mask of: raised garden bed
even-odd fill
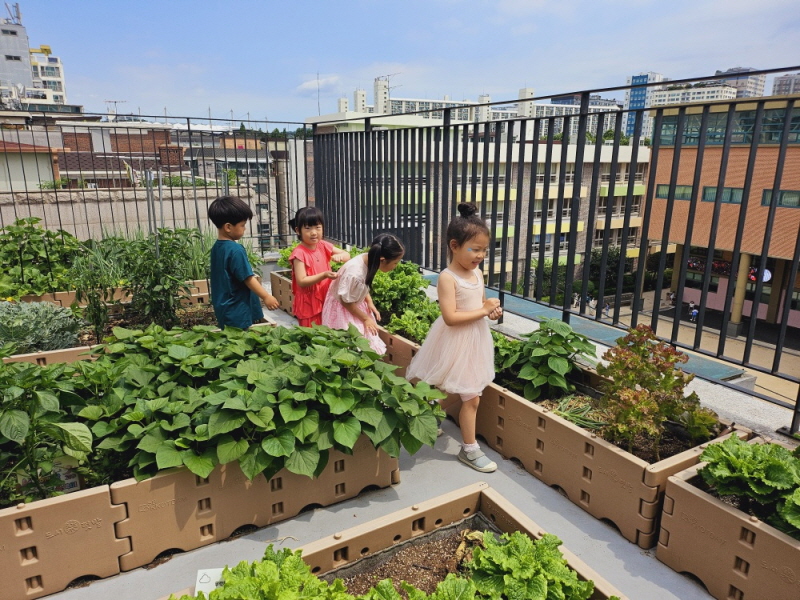
[[[163,552],[175,549],[186,551],[223,540],[243,525],[264,526],[294,517],[308,507],[327,506],[356,496],[368,488],[380,488],[399,483],[399,461],[374,448],[366,437],[361,437],[351,456],[332,450],[328,465],[318,478],[313,479],[291,473],[285,469],[268,481],[262,475],[249,482],[235,463],[218,466],[205,480],[184,469],[179,469],[139,482],[133,479],[0,510],[0,571],[4,574],[3,597],[34,599],[63,590],[74,580],[88,576],[102,578],[148,564]]]
[[[505,458],[518,460],[525,470],[547,484],[560,490],[573,502],[597,518],[612,521],[624,538],[645,549],[653,547],[657,540],[662,498],[668,477],[696,464],[704,446],[694,448],[655,463],[649,463],[623,450],[611,443],[505,388],[491,383],[483,392],[476,422],[476,433]],[[418,346],[399,336],[382,331],[387,347],[387,361],[406,368]],[[591,386],[598,378],[596,372],[590,371],[575,377]],[[454,401],[448,410],[449,416],[457,421],[460,403]],[[737,429],[735,434],[746,438],[752,434],[749,430]]]
[[[347,575],[361,558],[373,563],[382,559],[380,553],[410,545],[426,539],[432,534],[463,522],[464,519],[482,519],[501,532],[521,532],[533,539],[540,539],[545,533],[536,523],[517,509],[485,483],[477,483],[321,539],[301,547],[303,559],[311,568],[311,572],[325,579]],[[609,583],[562,545],[560,550],[569,566],[576,571],[579,581],[593,580],[594,584],[593,600],[608,599],[615,596],[621,599],[626,598]]]
[[[677,572],[690,573],[701,581],[712,596],[720,600],[747,600],[751,599],[794,600],[800,597],[800,540],[791,537],[759,519],[704,491],[703,481],[697,471],[704,465],[697,464],[667,479],[660,533],[656,550],[657,558]]]
[[[292,309],[293,297],[291,281],[291,270],[286,270],[275,270],[270,272],[271,293],[279,301],[279,307],[290,315],[295,316]]]

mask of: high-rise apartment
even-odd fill
[[[625,94],[624,110],[629,111],[624,125],[626,135],[633,136],[636,116],[635,110],[647,108],[652,105],[652,94],[662,87],[656,85],[644,87],[648,84],[654,84],[669,81],[661,73],[645,72],[627,78],[627,85],[631,87]],[[652,138],[652,120],[646,112],[643,121],[642,138]]]
[[[780,95],[787,95],[796,93],[800,93],[800,73],[791,74],[775,77],[773,83],[772,94],[773,96]]]
[[[756,75],[749,75],[748,73],[756,71],[756,69],[752,68],[735,67],[724,71],[717,70],[715,75],[728,75],[725,79],[716,80],[720,84],[725,84],[736,88],[737,92],[737,97],[762,97],[764,93],[766,79],[766,75],[762,74]]]
[[[59,57],[53,55],[50,46],[44,45],[31,49],[27,32],[22,23],[19,4],[7,5],[8,15],[0,24],[0,104],[7,108],[53,112],[81,112],[80,107],[67,105],[66,86],[63,65]]]

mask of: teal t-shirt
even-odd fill
[[[211,250],[210,270],[211,299],[219,327],[231,326],[246,329],[264,316],[260,298],[245,285],[244,281],[254,275],[245,250],[240,244],[230,240],[217,240]]]

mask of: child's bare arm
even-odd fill
[[[305,264],[300,260],[295,259],[292,262],[293,275],[299,287],[303,288],[311,286],[325,279],[336,279],[338,275],[331,271],[327,271],[314,275],[308,275]]]
[[[259,297],[269,310],[275,310],[279,305],[277,299],[264,289],[259,280],[255,276],[251,276],[244,280],[244,284]]]
[[[499,307],[499,300],[494,298],[484,299],[483,306],[479,309],[468,311],[458,311],[456,308],[456,282],[450,274],[446,273],[441,273],[437,287],[439,303],[443,319],[446,324],[451,326],[469,323],[490,315]]]
[[[344,262],[348,261],[351,257],[348,252],[339,248],[334,247],[333,249],[332,260],[339,262]]]
[[[342,302],[342,304],[348,312],[358,319],[364,322],[366,332],[372,335],[377,335],[378,331],[376,322],[373,316],[365,312],[358,307],[359,303],[353,302]]]

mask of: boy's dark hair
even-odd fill
[[[482,232],[491,239],[490,231],[484,220],[479,216],[477,206],[473,203],[462,203],[457,206],[460,216],[455,218],[449,223],[446,234],[447,242],[448,256],[451,252],[450,242],[454,240],[459,248],[469,240]]]
[[[384,258],[388,263],[404,255],[405,249],[399,239],[391,234],[385,233],[381,233],[374,238],[370,246],[368,253],[368,271],[365,281],[367,286],[370,287],[375,275],[379,269],[380,265],[380,258]]]
[[[308,206],[298,210],[294,218],[289,221],[290,227],[298,233],[298,239],[301,239],[300,231],[305,226],[312,227],[318,225],[322,225],[324,233],[324,218],[321,210],[313,206]]]
[[[208,212],[209,219],[213,222],[216,227],[220,229],[227,223],[235,225],[244,221],[252,219],[254,215],[250,206],[238,197],[230,196],[222,196],[215,199],[209,207]]]

